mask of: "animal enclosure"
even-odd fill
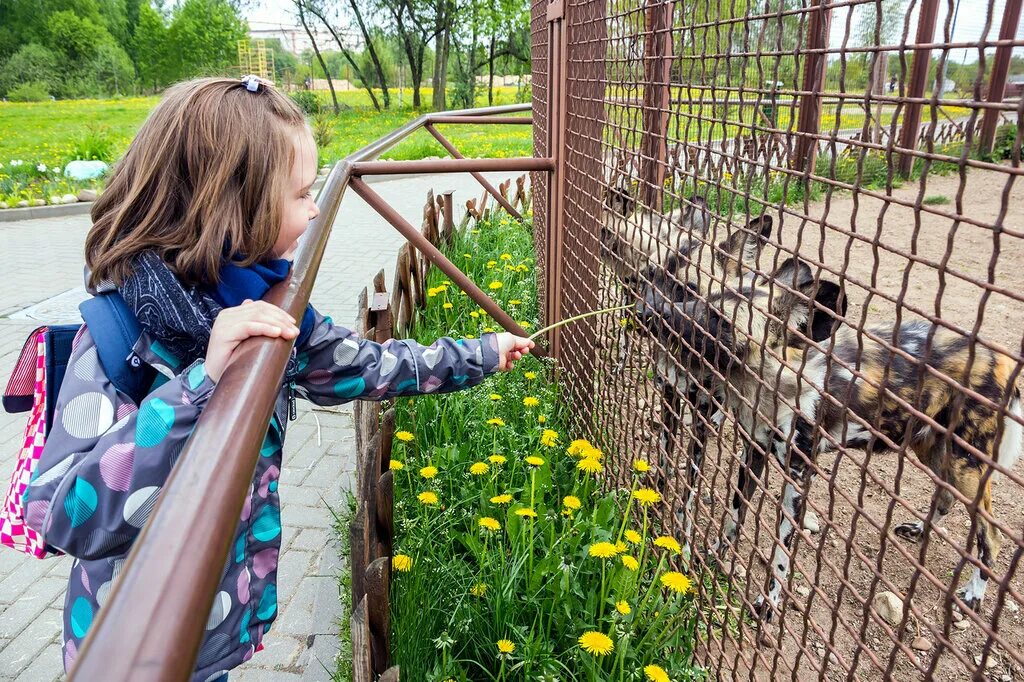
[[[1006,98],[1008,76],[1021,69],[1020,0],[965,2],[929,0],[784,0],[780,2],[541,0],[532,6],[535,153],[555,158],[556,171],[533,176],[535,228],[544,312],[548,321],[627,302],[633,307],[622,319],[590,318],[549,336],[579,428],[614,461],[608,485],[629,485],[629,461],[639,453],[658,465],[653,479],[674,510],[662,520],[690,550],[682,566],[693,575],[702,607],[697,659],[718,679],[1019,679],[1024,672],[1023,478],[1017,463],[1024,426],[1020,397],[1024,359],[1024,191],[1019,187],[1022,100]]]

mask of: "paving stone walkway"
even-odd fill
[[[335,668],[339,627],[348,627],[340,604],[338,577],[345,566],[334,542],[332,508],[339,508],[355,481],[354,436],[350,406],[325,410],[300,403],[297,420],[289,427],[281,483],[283,531],[279,578],[279,618],[264,642],[266,649],[231,675],[232,681],[257,682],[329,680]],[[0,379],[5,383],[26,335],[43,320],[55,323],[74,316],[82,282],[84,240],[89,226],[89,216],[74,216],[0,224]],[[60,641],[61,615],[70,558],[34,560],[0,546],[0,679],[51,682],[62,677]],[[312,297],[313,304],[344,324],[355,318],[358,294],[381,267],[388,273],[388,285],[402,238],[353,193],[348,193],[338,214]],[[427,190],[456,190],[456,207],[481,194],[478,184],[467,174],[387,180],[373,186],[416,226],[420,223]],[[6,487],[24,427],[25,416],[0,413],[0,485]],[[505,179],[501,174],[491,174],[492,181]]]

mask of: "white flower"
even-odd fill
[[[43,173],[47,172],[47,166],[43,163],[39,163],[36,168],[38,172]]]
[[[23,161],[19,160],[12,160],[11,159],[10,164],[12,167],[16,167],[22,165]]]
[[[59,167],[50,168],[52,169],[50,170],[55,174],[59,175],[60,174],[62,169]]]

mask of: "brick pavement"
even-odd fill
[[[291,425],[286,443],[281,484],[283,531],[279,583],[279,615],[262,652],[230,676],[243,682],[328,680],[335,669],[339,628],[343,622],[337,579],[345,564],[336,551],[330,508],[339,507],[354,483],[354,437],[350,407],[323,409],[300,403],[297,421]],[[38,324],[34,319],[18,319],[16,312],[82,286],[83,245],[89,225],[88,215],[0,224],[0,377],[4,382],[27,333]],[[61,613],[70,558],[34,560],[0,547],[0,670],[0,679],[50,682],[62,676],[60,644]],[[354,319],[358,294],[381,267],[390,279],[401,237],[356,196],[349,192],[339,212],[312,297],[313,304],[344,324]],[[430,178],[403,178],[374,183],[376,189],[416,226],[420,222],[427,189],[456,190],[456,206],[481,193],[471,176],[450,175]],[[0,412],[0,483],[6,487],[26,417]],[[73,304],[42,306],[45,315],[55,315],[58,309],[73,309]]]

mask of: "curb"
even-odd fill
[[[4,223],[34,219],[52,218],[86,214],[91,211],[92,202],[78,202],[71,204],[50,205],[37,207],[11,208],[0,211],[0,223]]]
[[[93,202],[77,202],[72,204],[64,204],[35,207],[12,208],[0,210],[0,224],[26,220],[55,218],[86,214],[90,213]],[[320,191],[327,177],[319,175],[313,186],[314,193]]]

